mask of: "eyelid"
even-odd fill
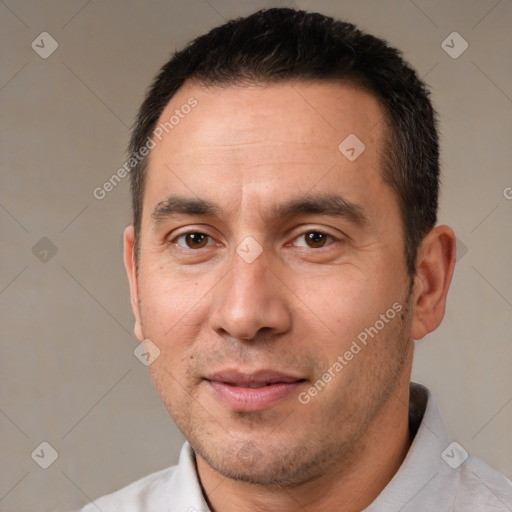
[[[331,237],[336,240],[342,240],[348,236],[339,230],[335,228],[331,228],[327,226],[315,224],[301,224],[288,231],[287,238],[293,240],[299,236],[312,232],[316,233],[320,233]]]
[[[302,248],[308,248],[314,250],[319,250],[327,247],[333,244],[333,243],[341,241],[340,237],[338,237],[322,229],[318,229],[312,228],[314,229],[307,229],[302,231],[294,236],[292,240],[287,245],[292,245],[293,242],[299,238],[304,236],[310,233],[315,233],[324,235],[333,241],[325,245],[317,248],[310,247],[296,246]]]
[[[206,247],[210,247],[215,244],[216,241],[214,237],[205,230],[199,229],[189,229],[189,230],[172,234],[166,237],[166,244],[172,244],[176,245],[181,249],[192,251],[198,251],[201,249],[205,249]],[[190,234],[202,234],[209,238],[212,243],[208,243],[205,247],[202,247],[198,249],[195,249],[188,247],[180,245],[175,241],[182,237],[189,235]]]

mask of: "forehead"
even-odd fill
[[[331,192],[335,186],[347,196],[357,195],[357,189],[366,188],[365,195],[370,196],[370,181],[380,181],[380,153],[384,123],[383,110],[375,97],[365,91],[337,82],[257,84],[240,86],[204,87],[195,82],[186,82],[166,107],[157,124],[160,133],[150,154],[144,206],[153,205],[166,195],[187,194],[234,204],[244,196],[258,207],[266,200],[265,190],[270,198],[279,189],[283,194],[316,188],[320,192]]]
[[[383,111],[377,99],[370,93],[338,81],[318,81],[310,83],[288,81],[271,84],[265,83],[246,85],[204,86],[189,80],[174,96],[164,110],[156,126],[162,126],[172,118],[174,125],[163,137],[174,140],[177,145],[187,141],[189,147],[195,143],[201,146],[205,144],[228,145],[256,143],[277,135],[280,141],[292,144],[308,142],[308,150],[312,149],[313,142],[319,147],[338,148],[336,142],[351,133],[359,134],[369,144],[377,143]],[[180,113],[189,110],[186,106],[194,98],[198,105],[188,114]],[[318,136],[314,141],[309,138],[312,133]]]

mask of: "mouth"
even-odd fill
[[[272,408],[285,399],[298,392],[298,388],[306,382],[306,378],[271,370],[263,370],[256,372],[248,373],[232,370],[227,370],[208,375],[205,380],[216,399],[233,411],[242,412],[256,412]]]

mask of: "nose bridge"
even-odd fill
[[[210,324],[213,329],[220,334],[229,334],[232,338],[249,339],[254,338],[260,329],[271,330],[276,332],[283,332],[289,328],[291,319],[285,291],[268,266],[272,263],[266,255],[262,253],[252,260],[244,256],[243,242],[230,260],[230,268],[228,273],[214,293],[214,299],[210,319]]]
[[[235,310],[245,305],[247,301],[256,302],[261,299],[265,291],[269,287],[268,276],[268,271],[263,256],[260,256],[255,260],[249,263],[241,258],[238,253],[232,257],[229,288],[226,293],[226,300]]]

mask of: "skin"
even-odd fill
[[[173,98],[160,118],[165,121],[193,95],[199,103],[151,152],[144,199],[140,239],[141,249],[137,272],[132,225],[125,230],[125,263],[130,284],[136,338],[152,340],[161,354],[148,368],[161,400],[195,451],[199,476],[208,504],[214,512],[361,510],[374,500],[397,471],[409,448],[408,401],[414,339],[420,339],[440,325],[455,262],[455,236],[448,226],[436,226],[424,239],[418,251],[417,271],[412,284],[406,270],[403,236],[397,198],[381,178],[379,152],[384,142],[383,110],[372,95],[337,82],[289,83],[205,88],[188,81]],[[306,379],[298,391],[307,391],[366,328],[371,326],[397,302],[403,308],[308,404],[301,404],[295,393],[262,412],[236,412],[220,402],[203,377],[213,371],[231,367],[247,373],[268,367]],[[348,218],[311,213],[274,218],[270,207],[312,193],[337,194],[358,205],[367,220],[362,226]],[[219,205],[220,216],[174,215],[155,222],[151,214],[169,195],[206,199]],[[349,161],[337,148],[349,134],[356,134],[367,148],[355,161]],[[248,264],[235,249],[249,235],[263,248],[258,258]],[[307,242],[307,232],[329,234],[317,236],[318,243]],[[204,233],[208,238],[179,236],[187,232]]]

